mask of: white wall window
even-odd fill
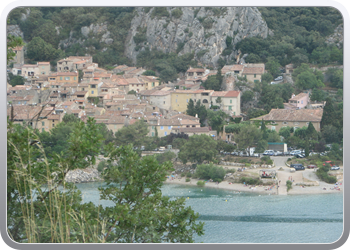
[[[172,126],[168,126],[168,130],[171,130],[172,128]]]
[[[164,132],[165,137],[167,134],[167,132]]]
[[[159,128],[162,130],[165,128],[162,126]]]

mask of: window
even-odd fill
[[[283,122],[283,125],[287,125],[289,123],[287,122]]]
[[[65,80],[70,80],[70,77],[65,77]]]
[[[275,126],[271,126],[271,130],[276,130],[276,127]]]
[[[52,127],[56,126],[54,125],[56,124],[52,124]]]
[[[232,110],[232,106],[228,106],[228,110]]]
[[[171,130],[172,128],[172,126],[168,126],[168,130]]]
[[[294,122],[294,125],[299,125],[299,122]]]
[[[177,100],[176,98],[176,102],[177,104]]]
[[[165,128],[162,126],[159,128],[162,130]]]
[[[186,99],[187,104],[188,103],[188,99]]]
[[[164,134],[166,137],[167,133],[167,132],[165,132]]]
[[[303,104],[303,100],[301,100],[301,104]]]
[[[45,122],[42,122],[42,126],[45,126]]]
[[[44,128],[42,128],[42,132],[44,132]]]
[[[256,74],[254,74],[254,78],[256,78]]]
[[[114,129],[117,129],[117,125],[114,125]]]
[[[230,104],[232,104],[232,98],[230,101]]]
[[[74,80],[76,80],[76,77],[74,77]]]
[[[96,88],[96,85],[91,85],[91,88]]]
[[[154,132],[152,132],[152,137],[154,137]]]
[[[153,81],[152,86],[153,87],[154,87],[155,83]]]
[[[94,94],[94,91],[91,91],[91,94]]]
[[[156,126],[152,126],[152,129],[156,128],[154,127]]]
[[[63,80],[62,76],[61,78],[60,76],[60,80]]]

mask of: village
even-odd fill
[[[50,72],[50,62],[37,62],[37,64],[24,64],[24,54],[23,47],[14,48],[16,54],[12,71],[13,75],[19,75],[25,78],[25,85],[7,86],[7,94],[8,114],[14,123],[27,123],[40,131],[48,131],[61,122],[65,114],[71,114],[84,121],[89,117],[93,117],[97,123],[103,123],[114,133],[125,126],[132,124],[138,120],[143,119],[149,127],[149,136],[155,136],[155,129],[159,137],[163,137],[173,133],[183,133],[190,136],[196,134],[205,134],[211,136],[215,139],[231,140],[231,136],[224,131],[219,134],[208,126],[201,127],[198,116],[192,116],[186,115],[187,106],[191,98],[195,103],[200,101],[207,109],[214,105],[234,119],[238,117],[245,119],[241,111],[241,96],[242,92],[233,88],[238,77],[244,77],[249,82],[261,81],[261,77],[265,72],[265,64],[247,64],[227,65],[223,67],[221,72],[225,79],[225,91],[206,90],[200,84],[211,75],[215,75],[217,71],[200,68],[188,68],[183,80],[178,79],[175,83],[161,83],[157,77],[144,75],[145,69],[120,65],[109,71],[99,68],[98,64],[94,63],[91,56],[72,56],[57,61],[57,72]],[[324,103],[311,103],[309,93],[302,93],[291,96],[284,109],[272,109],[269,114],[251,120],[263,120],[269,122],[268,129],[279,131],[282,127],[291,126],[296,129],[305,126],[312,122],[316,130],[320,132],[320,124]],[[291,65],[287,65],[286,76],[292,72]],[[12,106],[14,110],[10,112]]]

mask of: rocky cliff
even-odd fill
[[[138,53],[148,47],[150,49],[159,49],[166,53],[175,52],[180,55],[186,53],[195,52],[197,60],[204,64],[215,67],[221,54],[227,47],[226,39],[228,36],[232,38],[232,46],[246,37],[258,36],[265,37],[272,33],[268,28],[260,13],[256,7],[220,7],[216,8],[202,7],[184,7],[178,8],[166,7],[167,13],[163,11],[162,16],[155,15],[154,7],[147,12],[144,8],[140,7],[136,9],[137,14],[133,18],[129,35],[125,45],[125,55],[135,62]],[[226,54],[227,59],[232,60],[237,54],[233,46]]]

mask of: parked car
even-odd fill
[[[339,170],[341,168],[339,166],[335,165],[331,167],[331,170]]]
[[[310,169],[314,169],[318,167],[315,165],[308,165],[307,168]]]
[[[300,151],[302,150],[294,150],[290,152],[290,155],[294,155],[292,156],[303,153]]]
[[[263,154],[263,155],[267,155],[272,156],[274,155],[274,150],[265,150]]]
[[[305,155],[303,154],[298,154],[294,156],[296,156],[296,158],[305,158]]]
[[[275,151],[274,154],[276,156],[282,155],[284,154],[280,151]]]
[[[278,84],[276,82],[272,82],[269,84]]]
[[[291,164],[290,167],[295,169],[296,171],[301,170],[305,170],[305,168],[302,164],[298,163],[296,164]]]
[[[278,76],[280,77],[275,78],[275,81],[279,81],[283,79],[283,76]]]

